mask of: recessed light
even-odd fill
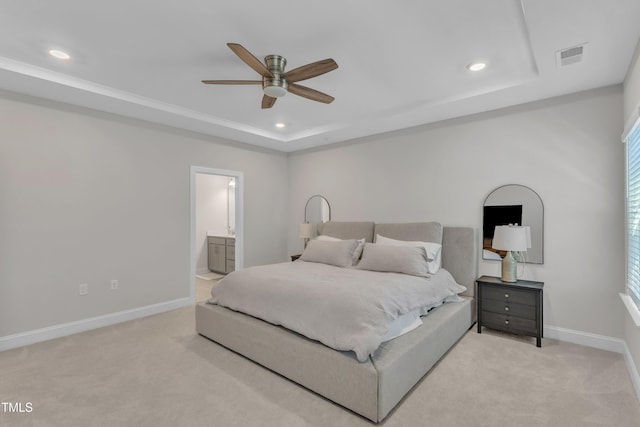
[[[467,68],[471,71],[478,71],[482,70],[487,67],[485,66],[488,65],[484,62],[475,62],[468,65],[467,64]]]
[[[285,126],[285,124],[280,122],[278,123],[277,123],[274,125],[278,128],[284,128]]]
[[[68,60],[70,59],[70,55],[69,54],[65,52],[60,50],[53,49],[48,52],[51,56],[52,56],[58,59],[64,60]]]

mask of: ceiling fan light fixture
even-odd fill
[[[265,95],[275,98],[278,98],[283,96],[286,95],[287,91],[284,87],[273,85],[275,86],[267,86],[263,87],[263,91]]]
[[[287,81],[278,75],[273,78],[265,77],[263,79],[263,91],[265,95],[275,98],[278,98],[286,95],[288,86]]]

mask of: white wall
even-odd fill
[[[244,172],[245,266],[286,260],[286,188],[288,179],[287,156],[263,150],[247,150],[189,133],[60,104],[0,92],[0,338],[48,327],[190,297],[190,169],[192,165]],[[78,296],[79,283],[89,283],[89,295]],[[119,290],[110,291],[110,279],[119,279]]]
[[[623,320],[618,292],[623,289],[624,277],[623,186],[623,149],[620,139],[622,124],[622,90],[616,86],[397,132],[365,138],[350,145],[295,154],[290,157],[290,189],[289,254],[302,250],[302,241],[296,236],[306,198],[321,193],[330,201],[333,220],[369,220],[379,222],[396,222],[437,220],[446,225],[466,225],[481,229],[483,200],[492,190],[501,185],[513,183],[529,186],[541,195],[545,209],[545,265],[527,265],[525,278],[544,281],[544,324],[609,337],[622,338]],[[479,274],[500,275],[500,263],[493,261],[480,261]]]
[[[624,85],[624,110],[625,124],[630,125],[629,121],[637,119],[639,114],[636,109],[640,107],[640,41],[636,49],[636,53],[633,61],[629,69]],[[623,308],[625,314],[624,327],[624,336],[637,372],[640,372],[640,327],[636,326],[634,322],[627,311]],[[640,384],[636,384],[638,394],[640,395]]]
[[[208,258],[207,235],[209,231],[223,235],[227,235],[228,213],[228,177],[219,175],[212,175],[200,173],[196,175],[196,230],[195,241],[196,249],[196,273],[208,273]]]

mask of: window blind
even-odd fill
[[[626,140],[627,152],[627,258],[627,278],[628,294],[640,309],[640,119],[629,134]]]

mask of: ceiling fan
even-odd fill
[[[243,61],[262,76],[262,80],[201,80],[206,84],[241,85],[262,84],[264,94],[261,105],[262,109],[272,108],[278,98],[289,92],[308,99],[328,104],[334,101],[333,97],[319,91],[297,84],[296,82],[312,78],[326,73],[338,68],[338,64],[332,59],[321,60],[284,72],[286,59],[279,55],[271,55],[265,56],[265,65],[241,45],[236,43],[227,43],[228,47]]]

